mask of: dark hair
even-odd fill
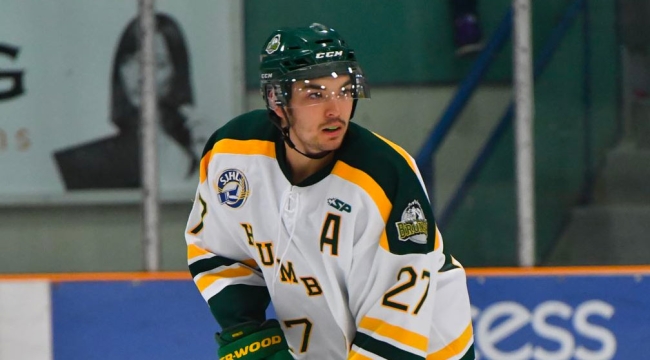
[[[165,133],[182,146],[191,158],[191,164],[188,175],[194,172],[199,164],[192,148],[190,131],[187,127],[186,118],[179,110],[181,106],[194,103],[189,73],[189,55],[181,28],[173,18],[166,14],[158,13],[155,15],[156,21],[156,32],[162,35],[168,48],[174,70],[169,93],[162,97],[158,98],[158,104],[160,119]],[[139,18],[135,17],[130,22],[121,35],[114,57],[112,69],[111,114],[111,120],[119,129],[121,133],[137,133],[139,126],[139,110],[128,100],[120,74],[120,68],[126,60],[133,56],[138,51],[139,41]]]

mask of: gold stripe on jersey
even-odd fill
[[[337,161],[332,171],[332,174],[340,177],[361,187],[372,199],[376,205],[385,224],[388,220],[392,208],[392,204],[379,184],[368,174],[341,161]],[[380,246],[386,250],[389,251],[388,241],[385,229],[385,226],[380,237]]]
[[[378,134],[373,132],[373,134],[385,142],[390,146],[404,158],[407,162],[413,171],[415,174],[416,172],[416,167],[410,155],[402,148],[398,145],[385,138]]]
[[[459,355],[468,348],[472,339],[473,330],[471,320],[469,324],[460,336],[448,344],[448,345],[434,353],[429,354],[425,360],[440,360],[449,359]]]
[[[200,247],[195,244],[189,244],[187,248],[187,252],[188,262],[192,262],[192,259],[202,256],[210,254],[208,251]]]
[[[351,349],[348,355],[348,360],[372,360],[372,358],[368,357],[357,352]]]
[[[191,260],[206,255],[215,255],[210,252],[200,247],[195,244],[189,244],[187,250],[188,258],[188,262],[190,263],[194,262]],[[257,262],[253,259],[242,260],[238,261],[252,268],[257,268]]]
[[[262,155],[274,158],[276,157],[275,146],[274,142],[262,140],[245,140],[223,139],[216,142],[213,146],[211,150],[206,152],[201,160],[200,173],[200,182],[202,183],[206,180],[208,166],[213,156],[218,153],[225,154],[250,155]]]
[[[196,284],[200,291],[202,292],[207,288],[216,282],[223,279],[229,279],[242,277],[246,277],[254,274],[253,270],[249,268],[240,265],[236,265],[235,267],[226,268],[226,269],[213,273],[206,274],[195,281]]]
[[[427,350],[428,342],[428,338],[415,332],[409,330],[395,325],[390,324],[380,319],[368,317],[366,316],[360,321],[359,328],[365,329],[382,336],[396,341],[397,342],[425,352]]]

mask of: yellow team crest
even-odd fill
[[[404,241],[410,240],[419,244],[426,244],[428,235],[428,222],[424,215],[424,211],[418,201],[415,200],[408,204],[401,217],[401,221],[396,222],[399,240]]]

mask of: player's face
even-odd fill
[[[156,33],[154,39],[154,49],[156,72],[156,87],[158,97],[163,98],[169,95],[171,88],[174,71],[169,50],[165,40],[160,33]],[[141,104],[139,84],[140,80],[139,61],[139,51],[124,61],[120,69],[120,73],[125,92],[132,105],[137,107]]]
[[[310,153],[317,153],[335,150],[340,147],[348,126],[353,104],[351,83],[348,76],[340,77],[326,77],[308,80],[293,84],[291,99],[289,105],[289,115],[291,119],[290,135],[293,142],[301,150]]]

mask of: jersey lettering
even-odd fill
[[[269,242],[265,242],[267,243],[254,243],[257,247],[260,256],[260,260],[264,266],[273,266],[274,259],[273,252],[272,248],[273,244]]]
[[[426,299],[429,290],[430,284],[430,272],[425,270],[424,270],[422,274],[422,279],[427,279],[427,285],[425,291],[422,296],[417,306],[413,312],[414,315],[417,315]]]
[[[296,274],[293,268],[293,264],[290,260],[286,262],[287,266],[285,268],[284,264],[280,264],[280,278],[281,282],[286,282],[293,283],[297,284],[298,282],[296,275]],[[280,262],[278,259],[278,263]]]
[[[300,353],[304,353],[308,351],[309,342],[312,326],[312,322],[307,318],[299,318],[301,319],[286,320],[284,321],[285,325],[288,329],[294,326],[299,325],[305,325],[303,332],[302,340],[300,348]]]
[[[252,225],[251,225],[247,223],[240,223],[240,224],[244,230],[248,239],[248,243],[251,247],[252,246],[256,243],[255,242],[253,235],[253,232]]]
[[[392,298],[397,297],[403,293],[409,292],[412,288],[416,287],[416,285],[418,278],[416,271],[410,266],[401,268],[397,276],[397,281],[401,281],[405,274],[406,279],[396,285],[383,295],[382,305],[397,310],[407,312],[411,306],[411,305],[400,302]],[[412,313],[413,315],[417,315],[425,301],[429,290],[430,282],[430,272],[427,270],[423,270],[421,279],[426,280],[427,284],[423,294],[420,297],[420,299]]]
[[[207,205],[205,201],[201,196],[200,194],[197,199],[200,203],[202,208],[201,215],[201,219],[199,223],[191,230],[189,231],[193,234],[196,235],[201,232],[204,226],[204,220],[205,216],[207,213]]]
[[[324,252],[325,245],[330,245],[330,254],[333,256],[338,256],[338,246],[340,230],[340,226],[341,218],[339,215],[328,213],[325,220],[323,224],[322,230],[320,238],[320,251]]]
[[[400,270],[397,277],[398,281],[402,279],[402,274],[406,274],[408,278],[405,282],[399,284],[390,290],[385,294],[383,298],[382,305],[390,307],[399,310],[404,311],[408,311],[408,305],[392,300],[391,298],[403,292],[408,290],[416,284],[417,279],[417,275],[414,269],[410,267],[405,267]]]
[[[317,280],[313,277],[301,277],[300,279],[303,283],[307,291],[308,296],[313,296],[322,295],[322,289],[319,284]]]

